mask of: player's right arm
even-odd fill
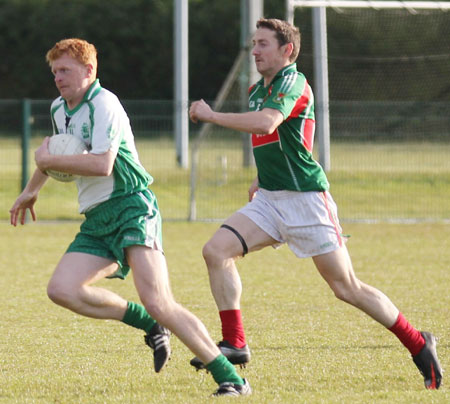
[[[29,208],[33,221],[37,220],[36,219],[36,215],[34,209],[34,204],[36,203],[38,196],[40,190],[47,180],[48,176],[38,169],[36,169],[32,177],[27,184],[25,188],[16,200],[9,212],[10,212],[10,221],[11,225],[16,226],[18,221],[23,225],[25,224],[26,212]]]
[[[48,148],[50,137],[46,137],[41,145],[35,152],[35,162],[40,171],[45,172],[48,170],[54,170],[82,176],[108,176],[112,173],[117,152],[109,151],[97,154],[91,152],[89,153],[74,155],[50,155]]]
[[[224,113],[213,111],[209,105],[203,100],[192,102],[189,112],[191,121],[195,123],[199,121],[209,122],[221,126],[243,132],[258,134],[270,134],[283,122],[284,118],[281,112],[276,109],[270,108],[265,108],[259,111],[252,111],[240,113]]]

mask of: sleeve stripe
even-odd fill
[[[284,78],[279,91],[284,94],[288,93],[292,88],[295,84],[297,80],[297,76],[298,77],[296,73],[291,73],[284,77]]]

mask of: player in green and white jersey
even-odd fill
[[[93,45],[81,39],[68,39],[58,42],[46,55],[61,96],[52,103],[51,114],[54,134],[67,133],[82,139],[90,152],[84,154],[64,156],[49,155],[47,137],[35,153],[37,169],[10,211],[12,225],[25,224],[25,211],[30,210],[33,220],[37,220],[34,207],[40,190],[48,179],[45,173],[49,169],[78,175],[77,183],[80,211],[85,217],[79,232],[59,262],[48,284],[47,292],[52,301],[81,315],[99,319],[113,319],[146,331],[145,341],[154,351],[154,370],[159,372],[170,357],[169,330],[206,363],[219,387],[214,395],[242,395],[252,393],[249,383],[238,375],[234,367],[220,351],[199,319],[176,302],[170,289],[167,267],[162,245],[161,218],[155,195],[147,188],[153,180],[139,161],[129,120],[118,98],[111,92],[101,87],[97,77],[97,51]],[[110,290],[93,286],[98,280],[108,277],[125,277],[131,268],[141,304],[129,302]]]
[[[325,173],[312,156],[315,123],[313,93],[303,74],[297,71],[295,61],[300,51],[300,32],[296,27],[284,21],[273,19],[260,19],[253,40],[253,54],[258,72],[262,75],[262,79],[249,89],[249,113],[221,113],[213,111],[202,99],[191,104],[190,117],[193,122],[204,121],[251,134],[253,149],[258,175],[249,190],[249,203],[226,220],[204,247],[203,254],[208,270],[212,292],[219,310],[223,338],[218,347],[234,364],[244,364],[250,360],[250,351],[246,341],[240,309],[241,283],[235,263],[235,258],[268,246],[277,246],[285,242],[298,257],[311,257],[319,272],[338,298],[360,309],[394,333],[408,350],[424,378],[426,389],[439,389],[442,375],[436,351],[436,339],[431,333],[419,331],[412,327],[386,295],[361,281],[355,275],[337,216],[337,208],[328,190],[328,183]],[[200,358],[194,358],[190,363],[197,368],[204,367]]]
[[[51,105],[51,115],[54,134],[63,133],[69,133],[82,139],[86,144],[91,154],[100,155],[109,152],[115,154],[113,169],[113,175],[103,176],[82,176],[77,179],[80,213],[84,213],[96,205],[109,199],[146,190],[153,180],[140,163],[134,142],[133,135],[128,117],[118,98],[111,92],[101,87],[100,83],[97,78],[89,87],[80,104],[71,110],[63,98],[59,97]]]

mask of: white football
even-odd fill
[[[74,135],[66,134],[57,134],[50,137],[48,147],[50,154],[55,155],[70,155],[83,154],[87,152],[87,148],[85,143],[81,139]],[[63,182],[70,182],[75,180],[77,176],[72,174],[51,170],[47,170],[48,175],[56,180]]]

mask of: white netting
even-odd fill
[[[450,218],[450,208],[444,203],[436,205],[430,202],[434,192],[442,192],[442,187],[450,181],[450,164],[444,155],[433,153],[449,149],[450,121],[450,11],[419,9],[327,8],[328,59],[331,144],[331,167],[332,193],[345,202],[340,204],[342,217],[352,219]],[[215,126],[210,126],[193,148],[193,177],[191,193],[191,219],[222,219],[246,202],[246,190],[255,175],[255,168],[243,165],[243,135]],[[302,46],[298,66],[314,87],[311,8],[297,8],[294,21],[302,33]],[[237,111],[246,109],[246,66],[241,62],[230,77],[217,109],[221,111]],[[398,183],[390,185],[405,197],[394,201],[387,193],[388,182],[395,179]],[[379,191],[363,194],[364,183],[380,180]],[[431,199],[416,207],[416,193],[426,193]],[[422,185],[413,184],[410,178],[420,178]],[[406,172],[409,177],[400,179],[396,176]],[[359,200],[358,209],[352,204],[346,202]],[[425,183],[436,185],[437,189],[426,187]],[[390,174],[385,181],[381,172]],[[373,201],[364,204],[363,198]]]

